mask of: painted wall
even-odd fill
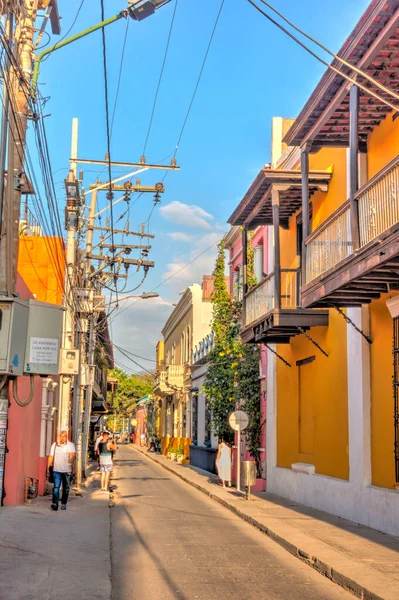
[[[18,266],[18,271],[29,289],[37,300],[61,305],[64,284],[65,262],[65,257],[63,239],[51,237],[27,236],[21,236],[19,245]]]
[[[368,138],[368,179],[372,178],[377,173],[381,170],[392,160],[399,155],[399,119],[392,120],[393,114],[392,112],[381,122],[379,126],[375,128]]]
[[[392,343],[392,334],[393,330],[392,319],[386,305],[388,295],[384,295],[378,300],[374,301],[369,305],[370,325],[370,334],[373,341],[370,347],[371,399],[371,472],[372,484],[381,487],[392,488],[395,481],[394,466],[394,433],[393,412],[394,406],[392,382],[393,374]]]
[[[42,386],[40,377],[35,377],[35,392],[32,402],[25,408],[19,407],[13,398],[11,393],[12,383],[9,387],[10,406],[8,413],[7,445],[8,451],[6,457],[4,486],[6,495],[3,502],[7,506],[14,506],[24,503],[25,478],[29,477],[39,479],[39,462]],[[30,384],[29,377],[18,377],[18,396],[23,400],[28,397]],[[26,300],[33,297],[20,275],[18,275],[16,289],[22,299]]]
[[[348,400],[346,324],[342,316],[331,309],[329,319],[329,326],[312,328],[309,333],[328,355],[328,359],[303,335],[295,336],[289,344],[278,344],[277,351],[292,367],[288,367],[281,361],[277,360],[277,466],[290,468],[293,463],[302,462],[314,465],[317,473],[343,479],[349,479],[348,436]],[[310,155],[310,170],[333,170],[333,177],[327,193],[318,192],[312,196],[312,231],[346,200],[346,149],[322,149],[318,153]],[[280,228],[281,268],[294,268],[299,266],[300,258],[297,252],[297,218],[300,211],[289,219],[289,230]]]

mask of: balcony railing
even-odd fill
[[[354,197],[357,203],[359,224],[359,238],[360,248],[371,242],[390,228],[399,222],[399,157],[397,157],[358,191]],[[307,249],[306,258],[306,283],[310,282],[337,265],[346,258],[353,254],[354,250],[352,241],[350,203],[347,201],[305,240]]]
[[[184,373],[184,365],[167,365],[166,370],[167,386],[182,388],[183,387]]]
[[[334,266],[353,253],[353,248],[351,232],[349,200],[347,201],[326,221],[309,236],[306,241],[307,250],[306,259],[306,283],[310,282]]]
[[[271,273],[247,293],[245,297],[245,324],[246,326],[260,319],[278,307],[278,301],[275,294],[275,274]],[[299,290],[300,286],[299,281],[300,273],[298,269],[281,269],[281,304],[280,308],[285,309],[294,309],[298,308]]]
[[[359,226],[360,247],[364,246],[394,225],[399,222],[399,156],[384,169],[379,173],[357,192],[355,198],[358,204]]]

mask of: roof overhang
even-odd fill
[[[260,172],[238,206],[229,219],[228,223],[235,226],[247,225],[248,229],[254,229],[259,226],[273,225],[271,193],[273,188],[277,188],[279,192],[280,214],[280,222],[282,226],[288,226],[288,218],[302,206],[302,185],[301,172],[297,170],[275,170],[264,167]],[[327,192],[332,173],[328,171],[310,171],[309,176],[309,193],[313,194],[316,190]]]
[[[399,0],[373,0],[337,54],[348,62],[365,71],[382,84],[399,93]],[[326,146],[349,146],[349,91],[350,83],[345,79],[328,68],[296,120],[282,141],[291,146],[308,145],[313,152]],[[383,102],[360,90],[359,127],[359,142],[365,144],[369,133],[393,110]],[[354,72],[345,67],[334,58],[332,65],[354,78],[358,77],[360,83],[399,107],[399,103]]]

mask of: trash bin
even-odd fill
[[[241,464],[241,485],[248,488],[252,486],[256,483],[256,465],[254,461],[243,461]]]

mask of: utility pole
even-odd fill
[[[66,217],[67,239],[64,302],[65,311],[64,315],[63,336],[63,347],[67,349],[75,349],[75,310],[74,289],[76,261],[76,242],[78,223],[78,204],[76,180],[77,165],[73,158],[77,158],[78,142],[78,119],[73,119],[72,128],[71,156],[70,169],[66,180],[67,204],[65,213]],[[65,430],[69,431],[70,427],[70,405],[73,376],[61,377],[59,408],[58,415],[58,431]]]
[[[24,84],[30,86],[33,55],[33,38],[36,15],[35,3],[22,0],[18,26],[14,32],[13,15],[8,13],[7,18],[5,42],[8,47],[6,54],[7,71],[5,75],[3,90],[4,100],[2,118],[2,131],[0,165],[0,208],[1,227],[0,232],[0,296],[10,296],[15,292],[19,238],[19,223],[21,196],[21,189],[24,182],[23,174],[25,153],[28,100]],[[0,380],[0,491],[2,504],[4,493],[4,471],[6,451],[6,437],[8,421],[8,407],[9,403],[8,390],[9,379],[6,374]],[[7,187],[4,186],[6,151],[8,155]],[[15,65],[9,61],[12,54],[15,59]]]

